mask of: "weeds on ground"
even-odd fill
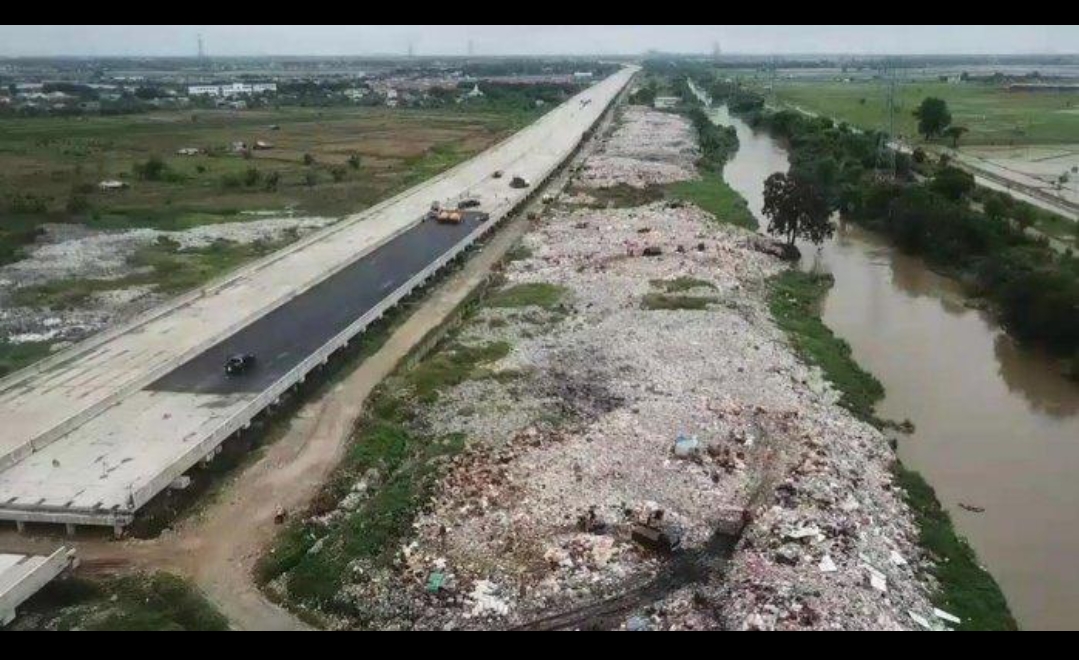
[[[648,293],[642,299],[642,308],[648,310],[705,310],[710,305],[719,301],[716,297],[708,296],[673,295],[657,293]]]
[[[742,196],[727,184],[720,173],[700,169],[701,179],[676,182],[667,186],[667,198],[691,203],[712,215],[720,223],[733,225],[752,230],[758,229],[758,223]]]
[[[24,605],[20,619],[15,625],[33,629],[112,631],[219,631],[228,629],[228,621],[199,591],[185,580],[172,574],[160,572],[149,574],[142,573],[96,580],[75,577],[53,581]]]
[[[491,295],[485,302],[485,306],[495,308],[514,308],[536,306],[545,309],[553,309],[563,300],[567,293],[567,289],[561,286],[547,283],[524,283],[505,288]]]
[[[1016,630],[1018,626],[998,585],[992,576],[979,565],[977,556],[966,540],[958,536],[949,515],[941,506],[931,486],[916,472],[907,469],[897,462],[894,471],[897,483],[903,490],[905,500],[914,512],[920,532],[920,544],[932,554],[936,564],[932,572],[939,582],[939,589],[934,599],[934,604],[962,619],[961,630]]]
[[[667,293],[680,293],[698,288],[716,290],[715,285],[706,280],[685,276],[669,279],[656,279],[650,280],[651,286]]]
[[[0,378],[19,370],[47,356],[51,351],[52,342],[44,341],[38,342],[13,343],[5,341],[0,341]]]
[[[849,344],[834,334],[820,319],[819,310],[820,302],[835,282],[830,275],[810,274],[795,270],[788,270],[770,279],[769,307],[777,324],[785,333],[798,354],[808,363],[819,367],[841,395],[839,403],[863,420],[879,425],[874,410],[875,405],[884,395],[884,388],[876,378],[861,368],[853,358]]]

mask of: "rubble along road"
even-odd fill
[[[626,177],[629,186],[657,185],[692,176],[695,150],[686,148],[687,123],[648,109],[630,107],[600,153],[586,161],[578,194],[556,198],[503,272],[506,280],[428,360],[386,382],[381,403],[398,411],[394,428],[446,448],[425,463],[433,467],[430,489],[412,481],[410,490],[425,493],[413,516],[394,533],[382,515],[392,488],[402,488],[410,464],[382,461],[353,478],[335,508],[312,511],[303,528],[315,541],[269,585],[279,598],[318,615],[328,627],[422,628],[829,629],[944,628],[929,600],[932,586],[913,520],[888,469],[895,458],[881,433],[837,405],[838,396],[818,372],[799,361],[766,309],[767,280],[785,266],[760,250],[761,237],[721,223],[698,208],[661,202],[633,208],[598,208],[587,187],[612,183],[636,160],[642,171]],[[483,362],[450,379],[446,370],[478,354]],[[362,545],[374,524],[387,541],[377,550]],[[311,580],[336,566],[332,594]]]

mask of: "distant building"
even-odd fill
[[[103,191],[111,191],[120,190],[128,187],[128,184],[122,181],[116,180],[104,180],[98,183],[98,188]]]
[[[659,109],[669,109],[677,106],[680,100],[678,97],[668,96],[657,96],[654,101],[654,108]]]
[[[476,98],[483,97],[484,94],[479,88],[477,83],[473,88],[473,89],[466,93],[464,97],[471,98]]]
[[[593,73],[590,71],[584,71],[580,72],[573,72],[573,78],[577,80],[588,80],[593,77]]]
[[[177,155],[186,156],[195,156],[200,154],[201,150],[197,148],[182,148],[177,150]]]
[[[221,87],[214,85],[197,85],[188,87],[188,96],[206,96],[217,97],[221,96]]]
[[[188,96],[232,97],[241,95],[256,94],[277,93],[277,83],[231,83],[220,85],[196,85],[188,87]]]

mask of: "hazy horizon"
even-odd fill
[[[565,26],[490,26],[379,25],[375,26],[234,26],[226,25],[186,26],[105,26],[0,26],[0,57],[177,57],[197,55],[200,34],[207,55],[222,57],[261,56],[401,56],[411,52],[418,56],[543,56],[566,55],[595,56],[638,55],[651,50],[692,55],[718,51],[731,55],[840,55],[863,56],[900,55],[1073,55],[1079,53],[1079,25],[988,26],[763,26],[633,25]]]

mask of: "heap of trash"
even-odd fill
[[[799,361],[768,311],[766,279],[787,267],[747,231],[722,224],[696,207],[658,202],[636,208],[596,209],[563,195],[523,238],[526,255],[505,265],[503,290],[540,286],[557,295],[513,305],[482,305],[453,339],[464,347],[506,342],[509,353],[417,409],[414,421],[431,437],[464,436],[468,446],[439,468],[437,483],[390,567],[354,561],[333,604],[341,627],[425,628],[802,629],[944,628],[954,625],[928,601],[932,588],[912,518],[890,476],[894,456],[882,434],[837,404],[838,397],[819,372]],[[605,146],[584,168],[584,180],[640,183],[656,177],[656,165],[676,152],[692,163],[679,117],[632,107]]]
[[[694,164],[699,156],[692,124],[681,115],[654,111],[641,106],[628,106],[622,111],[618,125],[600,153],[586,160],[579,182],[585,187],[604,188],[622,184],[637,188],[697,178]]]

